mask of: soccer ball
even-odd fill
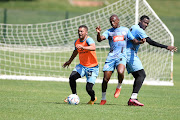
[[[72,95],[69,95],[67,99],[68,103],[72,105],[76,105],[79,104],[80,100],[81,99],[77,96],[79,95],[74,94],[70,94]]]

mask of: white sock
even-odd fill
[[[132,93],[131,99],[137,99],[138,93]]]
[[[122,83],[118,83],[117,87],[119,90],[122,86]]]
[[[106,92],[102,92],[102,100],[106,100]]]

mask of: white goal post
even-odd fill
[[[70,57],[74,48],[74,41],[78,38],[77,31],[78,27],[83,24],[88,26],[89,30],[88,34],[93,38],[96,43],[96,51],[100,68],[100,72],[96,83],[102,83],[103,74],[102,69],[108,53],[109,51],[109,47],[108,40],[98,43],[96,39],[97,35],[95,28],[100,25],[103,31],[111,27],[109,21],[109,17],[113,14],[117,14],[120,19],[120,25],[125,26],[129,28],[133,25],[138,23],[140,16],[144,15],[148,15],[150,18],[150,23],[146,31],[147,35],[151,37],[154,40],[162,44],[169,45],[174,45],[174,39],[172,34],[146,1],[147,0],[120,0],[101,9],[79,16],[70,19],[59,21],[52,22],[48,23],[30,24],[0,24],[0,79],[28,80],[51,81],[68,81],[69,76],[75,65],[79,63],[78,57],[77,56],[69,67],[65,69],[62,66]],[[143,84],[152,85],[165,85],[170,86],[174,85],[173,82],[173,53],[163,49],[151,46],[145,42],[140,48],[138,54],[141,60],[147,76]],[[131,74],[128,75],[126,71],[125,76],[124,84],[133,84],[133,78]],[[117,83],[117,72],[115,71],[111,78],[110,83]],[[78,80],[80,82],[86,82],[85,78]]]

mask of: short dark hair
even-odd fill
[[[81,28],[85,28],[88,32],[88,27],[86,25],[82,25],[78,27]]]
[[[145,19],[145,18],[149,20],[150,18],[148,16],[144,15],[140,17],[140,19],[141,21]]]
[[[110,20],[112,17],[115,17],[119,19],[117,15],[115,14],[114,14],[110,16]]]

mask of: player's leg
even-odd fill
[[[93,86],[94,84],[87,82],[86,86],[86,90],[87,92],[91,97],[91,101],[94,101],[95,99],[95,93],[93,89]]]
[[[106,92],[108,84],[108,83],[113,72],[111,71],[104,71],[104,75],[102,85],[102,100],[106,100]]]
[[[100,105],[104,105],[106,102],[106,93],[108,81],[109,81],[111,76],[114,71],[116,65],[115,64],[116,62],[114,58],[113,60],[111,56],[108,56],[106,60],[105,64],[103,68],[104,75],[102,85],[102,99]]]
[[[123,81],[124,77],[125,65],[123,64],[119,64],[117,67],[118,78],[118,82],[121,84]]]
[[[94,66],[96,67],[86,68],[86,72],[85,72],[87,80],[86,89],[87,93],[90,95],[91,99],[88,103],[89,104],[93,105],[94,103],[97,99],[97,97],[95,97],[95,90],[94,92],[93,87],[95,83],[97,76],[98,78],[99,70],[99,66]]]
[[[128,102],[128,105],[139,106],[144,106],[144,104],[140,103],[137,98],[138,94],[139,91],[141,87],[146,76],[144,69],[137,71],[132,73],[132,74],[135,79],[133,87],[133,91],[131,97]]]
[[[77,94],[76,89],[76,80],[79,78],[81,78],[80,74],[76,71],[72,71],[72,72],[69,78],[69,83],[72,93],[73,94]],[[64,100],[64,102],[67,102],[65,103],[69,102],[67,100],[67,96]]]
[[[117,67],[118,79],[118,83],[114,96],[116,98],[118,98],[121,90],[122,84],[124,77],[125,65],[123,64],[119,64]]]
[[[127,62],[127,69],[128,73],[132,73],[132,74],[135,79],[133,87],[133,91],[131,97],[128,102],[128,105],[140,106],[144,106],[144,104],[140,103],[137,99],[138,93],[141,87],[146,76],[144,69],[140,60],[137,56],[134,56],[133,59]]]
[[[108,84],[108,83],[113,72],[114,71],[104,71],[104,75],[102,85],[102,99],[100,105],[104,105],[106,102],[106,92]]]
[[[113,72],[111,71],[105,71],[104,74],[102,85],[102,92],[106,92],[107,88],[107,85]]]
[[[92,89],[94,84],[92,83],[87,82],[86,86],[86,90],[89,95],[90,95],[91,99],[88,103],[89,104],[93,105],[97,99],[97,96],[96,98],[95,93],[93,89]]]
[[[76,80],[79,78],[81,78],[80,74],[76,71],[72,71],[72,72],[69,78],[69,82],[72,93],[73,94],[77,94],[76,89]]]
[[[84,66],[83,66],[80,64],[76,65],[76,66],[73,70],[69,78],[69,83],[71,88],[72,94],[77,94],[76,89],[76,80],[79,78],[83,77],[85,75],[85,71]]]
[[[116,88],[116,90],[114,94],[114,97],[117,98],[119,97],[122,85],[122,84],[124,77],[124,73],[126,65],[127,59],[125,56],[125,55],[122,54],[120,58],[116,60],[116,67],[118,75],[118,84]]]
[[[133,92],[131,93],[137,93],[137,95],[143,83],[146,76],[144,69],[137,71],[132,73],[132,74],[135,79],[133,87]],[[137,99],[136,95],[134,98],[132,95],[132,98]]]

